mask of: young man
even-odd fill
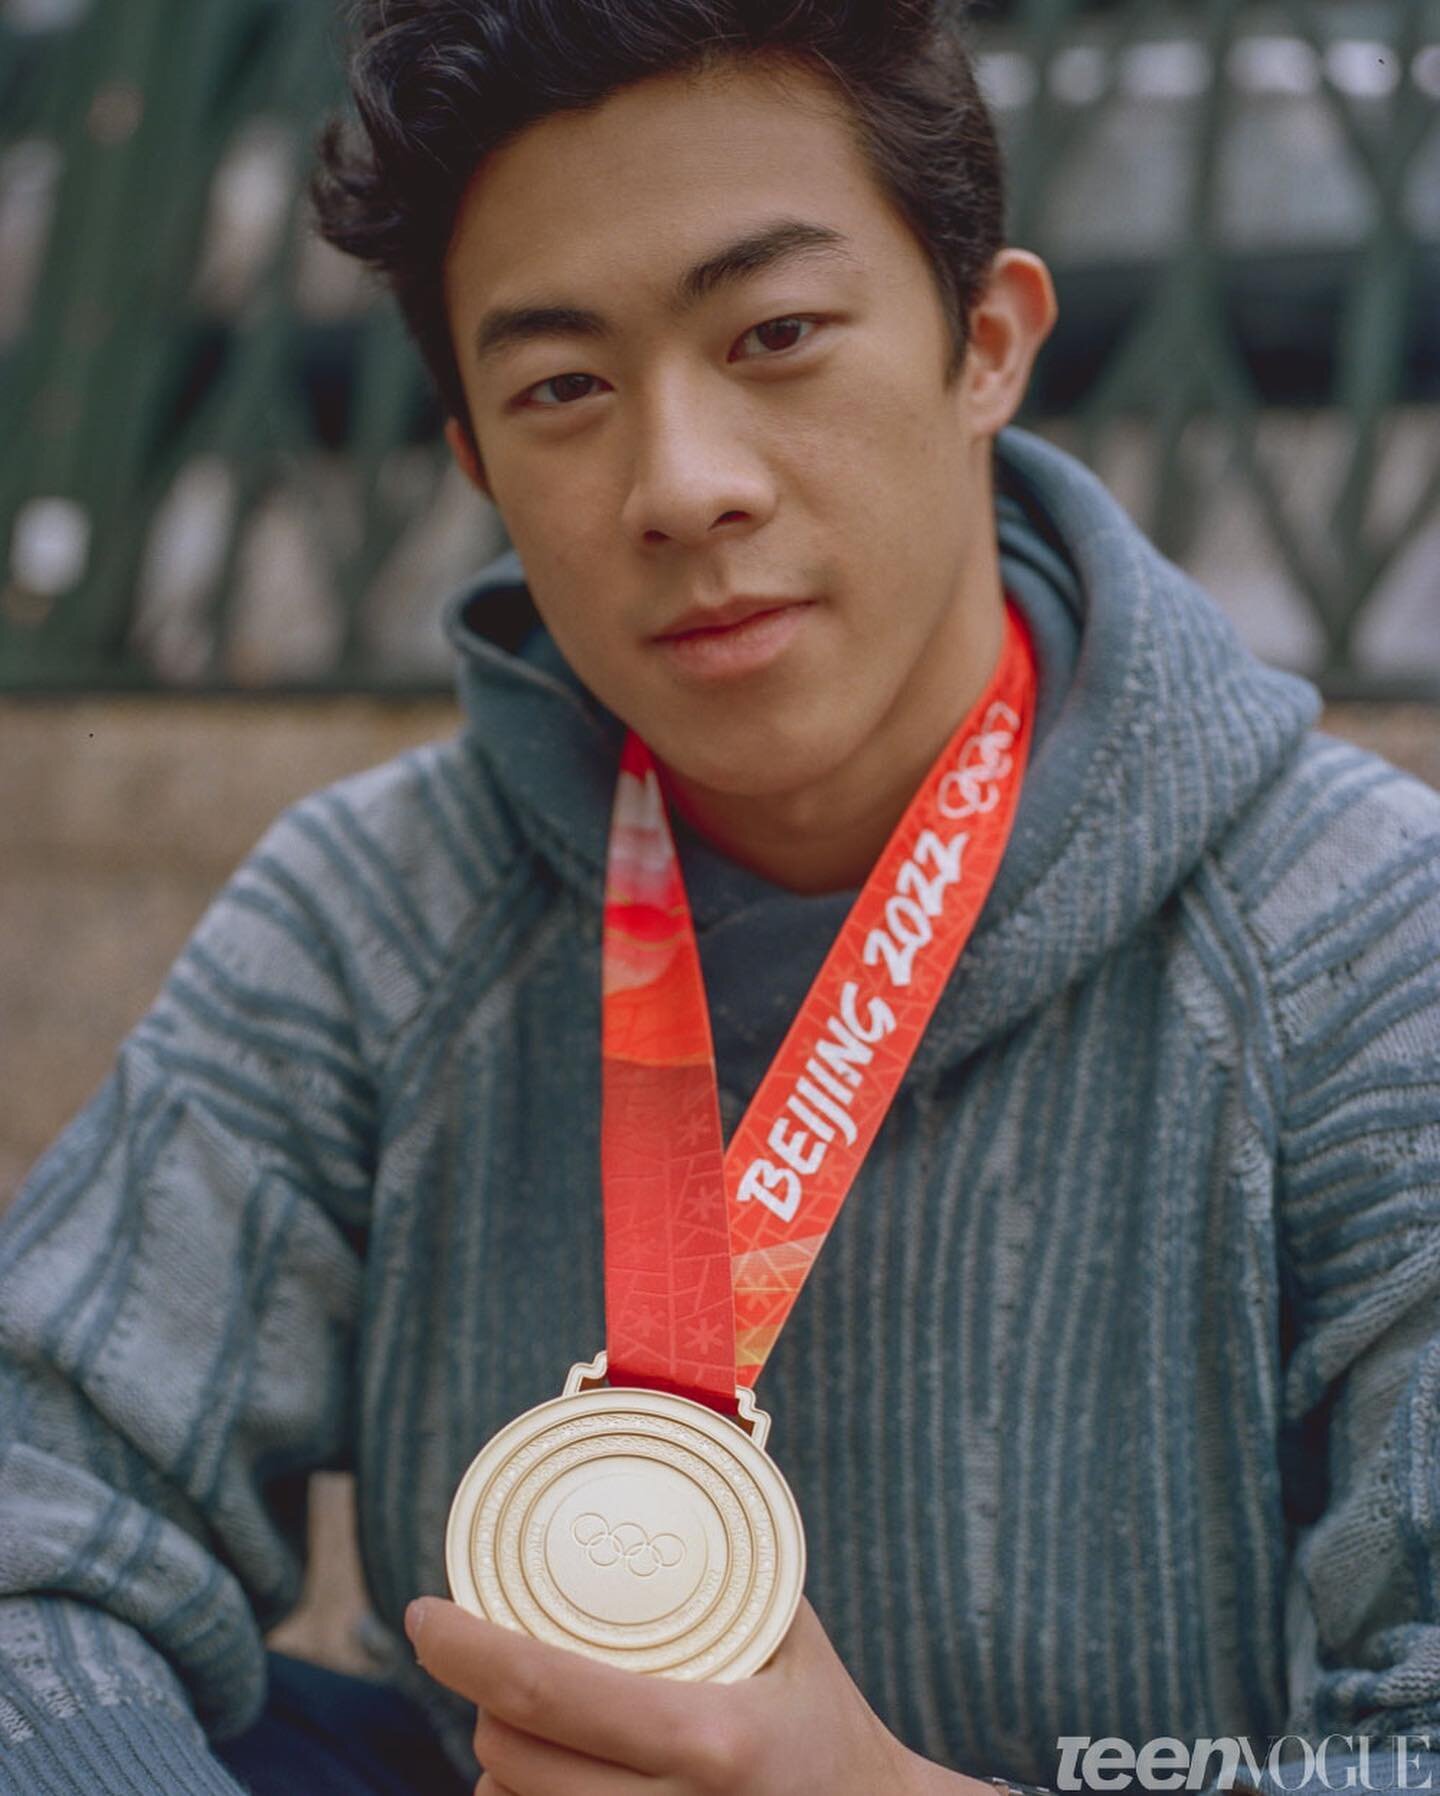
[[[451,608],[467,721],[463,736],[317,795],[281,820],[220,896],[97,1100],[40,1165],[0,1236],[6,1435],[0,1467],[0,1792],[460,1791],[500,1796],[962,1792],[976,1778],[1115,1778],[1084,1737],[1128,1742],[1160,1784],[1195,1741],[1303,1737],[1421,1734],[1440,1713],[1435,1500],[1440,1180],[1440,803],[1382,763],[1312,735],[1314,694],[1248,658],[1217,614],[1073,461],[1007,427],[1055,310],[1044,267],[1003,243],[996,148],[953,24],[938,5],[702,0],[378,0],[362,9],[354,79],[365,139],[329,141],[319,200],[326,233],[388,272],[446,399],[452,451],[502,513],[517,552]],[[654,971],[623,885],[608,847],[622,751],[634,782],[626,878],[667,880],[662,796],[696,925],[726,1137],[733,1137],[861,888],[900,866],[889,943],[854,964],[892,982],[895,1024],[962,898],[980,913],[861,1156],[848,1107],[871,1091],[865,1013],[770,1132],[759,1182],[727,1155],[722,1209],[737,1232],[798,1227],[810,1273],[781,1327],[722,1338],[726,1369],[754,1378],[808,1537],[808,1595],[769,1665],[735,1682],[645,1676],[445,1604],[447,1513],[472,1455],[626,1326],[614,1215],[616,1015]],[[376,1639],[402,1695],[370,1696],[275,1665],[267,1704],[262,1630],[294,1603],[308,1472],[353,1464]],[[681,1548],[613,1514],[570,1525],[590,1563],[649,1577]],[[1288,1788],[1359,1782],[1365,1744],[1353,1737],[1287,1771]],[[826,1243],[813,1196],[822,1149],[859,1167]],[[704,1350],[694,1316],[662,1289],[675,1366]],[[951,822],[892,863],[923,798]],[[530,602],[544,624],[514,652],[493,641]],[[1019,792],[1007,845],[992,819]]]

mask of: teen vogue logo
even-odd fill
[[[1438,1788],[1423,1760],[1431,1751],[1432,1735],[1382,1737],[1330,1735],[1316,1744],[1293,1734],[1258,1743],[1243,1737],[1201,1738],[1190,1743],[1164,1736],[1139,1745],[1116,1737],[1060,1736],[1055,1744],[1060,1766],[1055,1782],[1059,1791],[1189,1791],[1263,1788],[1294,1792],[1319,1787],[1326,1790],[1427,1791]]]

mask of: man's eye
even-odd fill
[[[817,320],[805,317],[786,317],[765,322],[751,329],[740,339],[738,347],[746,354],[758,353],[763,356],[777,354],[795,347],[816,329]],[[754,344],[755,350],[747,350],[745,346]]]
[[[522,397],[523,403],[545,409],[553,409],[590,396],[599,389],[601,384],[597,377],[576,373],[570,373],[543,381],[528,389]]]

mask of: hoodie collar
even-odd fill
[[[911,1069],[912,1079],[973,1050],[1088,971],[1150,916],[1286,764],[1319,710],[1309,684],[1256,662],[1206,595],[1153,547],[1099,482],[1075,460],[1036,437],[1010,429],[997,442],[997,518],[1005,583],[1030,620],[1040,648],[1040,727],[1007,855],[979,924],[943,996]],[[513,553],[489,568],[447,606],[447,630],[460,655],[460,688],[469,740],[511,800],[534,847],[598,906],[622,725],[581,686],[543,630],[535,630],[517,655],[486,637],[487,618],[524,602],[524,572]],[[722,1072],[754,1084],[848,909],[853,893],[799,898],[724,859],[681,828],[676,830],[700,940]],[[766,968],[763,992],[752,975]]]

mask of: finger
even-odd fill
[[[657,1776],[676,1766],[681,1744],[716,1719],[716,1699],[728,1690],[645,1675],[611,1666],[474,1617],[442,1599],[428,1598],[415,1605],[407,1621],[421,1666],[439,1681],[477,1704],[480,1709],[526,1734],[601,1760]]]
[[[500,1788],[513,1791],[515,1796],[641,1796],[648,1791],[653,1796],[660,1786],[650,1776],[536,1739],[488,1716],[475,1729],[474,1744],[477,1757],[487,1766],[487,1775],[498,1779]]]

